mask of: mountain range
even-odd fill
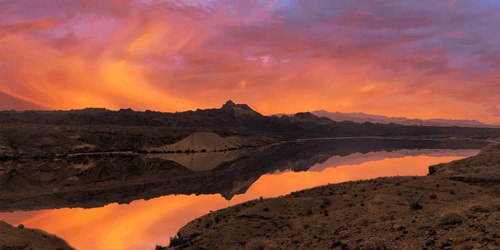
[[[156,112],[147,110],[143,112],[126,109],[114,111],[103,108],[88,108],[81,110],[57,111],[0,111],[0,160],[36,157],[51,157],[57,155],[65,155],[98,152],[130,151],[143,153],[159,147],[164,151],[184,151],[188,148],[164,148],[164,146],[174,144],[197,132],[210,132],[231,141],[237,148],[261,146],[280,142],[302,139],[336,137],[416,137],[428,139],[443,138],[464,138],[484,140],[494,140],[500,136],[500,130],[495,128],[477,128],[450,126],[433,126],[409,125],[345,121],[339,122],[325,116],[319,116],[309,112],[278,116],[264,116],[253,110],[247,104],[237,104],[229,100],[220,108],[171,113]]]
[[[434,126],[447,127],[451,126],[466,127],[488,127],[492,128],[496,127],[500,127],[500,124],[488,124],[475,120],[464,120],[442,119],[410,119],[403,117],[391,117],[380,115],[375,115],[367,114],[360,112],[348,113],[334,112],[330,112],[323,110],[317,110],[315,111],[309,112],[319,117],[326,117],[336,122],[349,121],[360,123],[368,122],[373,123],[389,124],[391,123],[410,126]],[[281,117],[285,115],[290,116],[290,114],[279,113],[271,116]]]

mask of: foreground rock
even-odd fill
[[[65,241],[55,236],[38,229],[34,229],[24,228],[23,226],[15,227],[3,221],[0,221],[0,249],[4,250],[8,249],[25,250],[31,249],[44,250],[52,250],[56,249],[61,250],[74,250],[74,248],[70,247]]]
[[[476,156],[453,162],[429,167],[429,176],[381,178],[330,185],[297,192],[278,198],[251,201],[211,213],[194,220],[179,230],[178,236],[172,239],[170,249],[498,249],[500,244],[500,145],[493,145],[484,149]]]

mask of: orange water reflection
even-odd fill
[[[190,221],[213,210],[219,209],[259,197],[274,197],[295,191],[316,186],[353,180],[374,178],[382,176],[425,175],[429,165],[461,159],[463,156],[441,157],[419,156],[408,156],[400,158],[393,158],[367,162],[357,165],[347,165],[327,168],[320,172],[289,172],[270,174],[262,176],[253,184],[245,194],[235,196],[232,200],[228,201],[219,195],[172,195],[144,201],[135,201],[127,205],[111,204],[101,208],[85,209],[61,209],[30,212],[20,212],[0,214],[0,219],[15,225],[21,223],[30,228],[39,228],[62,238],[77,249],[154,249],[156,245],[168,245],[170,237],[174,236],[178,229]]]

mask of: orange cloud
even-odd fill
[[[0,91],[18,99],[43,107],[59,109],[82,108],[88,106],[105,106],[111,109],[132,108],[137,110],[182,111],[190,109],[218,107],[228,99],[247,104],[264,114],[285,113],[323,109],[330,111],[359,112],[414,118],[476,119],[486,122],[498,122],[499,92],[483,90],[495,85],[499,62],[495,45],[499,37],[488,34],[489,21],[495,13],[465,13],[466,5],[456,1],[446,10],[418,3],[410,13],[401,5],[388,7],[386,3],[374,6],[362,0],[356,3],[321,1],[299,5],[292,3],[274,10],[276,3],[256,1],[233,1],[219,0],[198,2],[192,1],[131,1],[83,0],[73,3],[55,0],[52,7],[40,6],[28,1],[7,7],[28,10],[33,16],[12,11],[8,23],[0,23]],[[464,24],[472,21],[483,28],[472,31]],[[66,15],[66,10],[56,8],[63,3],[75,15]],[[51,14],[38,13],[38,8]],[[469,90],[472,85],[482,87]]]

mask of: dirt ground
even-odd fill
[[[179,230],[178,237],[171,238],[171,245],[165,249],[425,249],[500,249],[500,145],[493,145],[482,150],[477,156],[429,167],[429,175],[417,177],[388,177],[329,185],[296,192],[276,198],[255,200],[210,213],[194,220]],[[158,245],[157,249],[164,249]]]

